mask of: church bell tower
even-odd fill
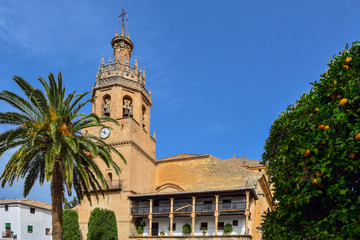
[[[124,24],[122,24],[121,35],[116,34],[111,43],[114,55],[114,62],[111,62],[111,58],[106,66],[103,56],[97,75],[96,73],[96,82],[92,92],[96,99],[93,103],[93,112],[100,116],[109,116],[116,119],[131,117],[140,124],[141,128],[146,132],[149,133],[150,129],[150,119],[151,95],[145,88],[145,68],[138,68],[137,57],[135,57],[134,66],[130,66],[131,55],[134,45],[129,35],[125,36],[124,28]]]
[[[97,73],[95,83],[92,89],[92,95],[94,99],[92,103],[92,112],[100,116],[107,116],[116,120],[118,125],[108,122],[103,123],[106,127],[96,127],[88,129],[88,133],[99,137],[115,148],[125,157],[125,164],[116,154],[112,154],[113,159],[121,169],[120,175],[116,175],[112,169],[101,161],[97,162],[101,171],[105,176],[109,188],[105,198],[100,197],[98,202],[94,197],[91,207],[88,201],[84,199],[78,209],[80,226],[83,236],[87,234],[87,224],[91,211],[96,207],[109,209],[115,211],[120,240],[125,240],[131,235],[136,233],[134,222],[130,218],[130,201],[127,196],[133,194],[153,192],[155,187],[155,173],[156,167],[155,152],[156,136],[150,136],[150,123],[151,93],[146,90],[145,69],[138,66],[137,57],[135,57],[133,65],[130,64],[134,45],[126,31],[123,21],[120,36],[117,32],[110,42],[113,49],[113,55],[106,64],[103,56]]]

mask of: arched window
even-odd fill
[[[108,172],[108,178],[110,182],[112,182],[113,176],[112,177],[112,172]]]
[[[131,97],[127,96],[126,95],[123,99],[123,117],[132,117],[133,115],[133,108],[132,101]]]
[[[110,107],[111,99],[110,95],[106,94],[103,98],[103,116],[109,116],[110,118]]]
[[[143,104],[142,109],[142,127],[145,128],[146,124],[145,125],[146,121],[146,108]]]

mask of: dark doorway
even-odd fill
[[[160,223],[152,223],[152,236],[158,236],[159,224]]]

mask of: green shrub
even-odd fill
[[[289,239],[295,240],[312,239],[360,239],[360,140],[360,42],[355,42],[351,47],[347,46],[344,50],[330,60],[327,71],[321,75],[320,80],[313,83],[312,89],[307,93],[302,95],[298,101],[291,105],[276,119],[271,127],[269,136],[265,143],[263,157],[263,163],[267,165],[267,172],[271,179],[271,183],[274,188],[273,198],[276,211],[267,212],[263,227],[263,239],[272,239],[276,240]]]
[[[227,223],[224,227],[224,232],[227,233],[231,233],[233,230],[233,228],[231,224],[229,223]]]
[[[161,235],[165,235],[165,232],[163,231],[160,232]]]
[[[144,231],[142,227],[140,226],[138,226],[137,231],[138,234],[140,235],[144,233]]]
[[[66,209],[68,210],[63,210],[63,240],[80,240],[80,233],[79,226],[78,215],[76,211],[74,210]]]
[[[110,210],[105,209],[95,208],[91,213],[90,218],[88,224],[88,230],[87,239],[90,240],[113,240],[118,239],[116,218],[114,212]]]
[[[183,228],[182,229],[184,234],[188,234],[192,232],[192,230],[190,224],[184,224]]]

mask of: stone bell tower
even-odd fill
[[[118,126],[109,122],[102,123],[109,127],[90,128],[88,133],[99,137],[115,148],[123,155],[126,160],[126,164],[115,154],[113,154],[113,160],[120,166],[121,171],[120,175],[116,175],[114,171],[100,161],[97,162],[107,181],[109,188],[108,193],[105,198],[100,197],[98,202],[94,197],[91,206],[85,198],[78,209],[80,227],[85,240],[88,229],[87,226],[91,211],[96,207],[105,208],[115,211],[119,234],[119,239],[127,239],[132,234],[136,233],[134,223],[130,220],[130,200],[126,197],[131,194],[153,192],[155,187],[155,172],[156,168],[155,151],[155,137],[150,136],[150,123],[151,93],[146,90],[145,85],[145,69],[138,67],[137,57],[135,57],[133,66],[130,65],[131,55],[134,45],[129,35],[126,36],[124,24],[122,23],[121,34],[116,33],[111,42],[111,46],[113,47],[114,61],[110,58],[108,64],[105,64],[103,55],[96,77],[95,84],[92,89],[92,95],[94,99],[92,103],[92,112],[100,116],[107,116],[117,120]]]

